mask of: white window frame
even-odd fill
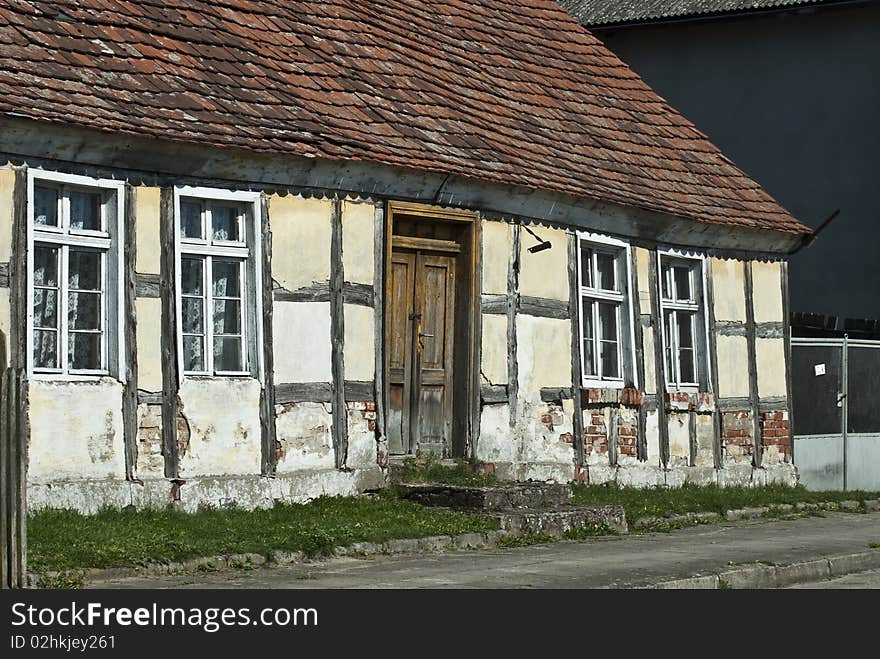
[[[631,246],[628,242],[599,234],[584,232],[577,232],[578,330],[578,346],[583,387],[621,389],[625,387],[628,378],[636,389],[640,387],[635,360],[635,333],[632,303],[632,275]],[[601,374],[601,368],[598,313],[598,304],[592,304],[594,370],[598,375],[588,375],[583,347],[584,339],[583,305],[585,298],[595,302],[611,302],[617,304],[618,372],[620,377],[606,377]],[[582,244],[594,249],[594,260],[596,251],[614,254],[614,277],[622,289],[615,293],[596,288],[583,287]]]
[[[261,242],[262,206],[260,192],[235,191],[203,187],[180,186],[174,188],[175,283],[176,327],[176,344],[178,363],[178,376],[181,384],[186,377],[253,377],[262,380],[263,368],[262,338],[263,334],[261,306],[262,296],[262,246]],[[241,304],[240,313],[243,366],[242,371],[220,371],[213,368],[212,262],[214,257],[240,260],[240,284]],[[204,258],[203,279],[204,304],[203,309],[205,371],[184,371],[183,350],[182,281],[182,259],[186,254]],[[182,236],[180,204],[182,198],[187,199],[194,198],[204,202],[232,202],[248,206],[250,211],[239,223],[239,241],[214,241],[205,220],[211,210],[202,213],[202,239],[186,238]],[[253,324],[247,321],[253,317]]]
[[[706,391],[711,391],[711,360],[708,353],[710,346],[709,340],[707,299],[708,284],[705,254],[685,251],[673,248],[657,249],[658,263],[657,271],[660,305],[661,342],[663,351],[663,375],[667,387],[677,391],[698,392],[704,386]],[[673,353],[669,352],[670,337],[675,344],[677,340],[677,330],[674,337],[667,336],[666,311],[687,313],[692,319],[692,333],[694,344],[694,370],[695,382],[682,382],[680,375],[681,368],[677,346]],[[664,294],[664,278],[666,273],[664,263],[670,261],[691,262],[689,274],[691,291],[696,300],[684,302],[666,298]],[[667,355],[674,354],[673,373],[669,372]],[[702,369],[705,373],[705,383],[700,382]],[[674,282],[670,282],[670,291],[674,291]],[[676,323],[679,313],[674,315]]]
[[[26,365],[28,377],[43,380],[91,380],[110,375],[125,383],[124,308],[124,182],[36,169],[27,169],[27,272]],[[68,283],[68,254],[70,248],[89,248],[101,251],[101,369],[71,369],[68,364]],[[34,362],[34,253],[36,244],[48,245],[58,249],[58,297],[56,304],[58,319],[58,334],[57,349],[60,368],[36,368]],[[72,188],[115,195],[116,217],[109,216],[107,202],[101,204],[102,231],[69,228],[69,199],[64,193]],[[34,188],[42,183],[60,190],[58,226],[35,225]],[[114,260],[116,268],[110,268]]]

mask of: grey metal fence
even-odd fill
[[[845,336],[841,338],[792,338],[792,418],[794,433],[794,460],[800,475],[800,482],[811,490],[880,490],[880,340],[851,340]]]
[[[26,584],[27,546],[26,535],[26,495],[27,383],[23,369],[6,368],[0,377],[0,588],[23,588]]]

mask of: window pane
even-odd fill
[[[615,257],[607,253],[597,252],[597,268],[599,284],[597,287],[603,290],[617,291],[617,284],[615,278],[615,267],[614,269]]]
[[[681,382],[692,383],[696,382],[696,379],[694,369],[694,350],[689,348],[685,349],[681,349],[679,353],[680,365],[680,374]]]
[[[665,299],[672,299],[672,296],[670,283],[672,275],[672,267],[664,262],[662,272],[662,297]]]
[[[690,268],[681,266],[673,267],[673,273],[675,288],[675,299],[680,300],[691,300],[692,298],[690,280]]]
[[[601,371],[602,377],[619,377],[618,358],[618,342],[617,305],[599,303],[599,327]]]
[[[600,330],[599,339],[605,341],[618,341],[617,318],[617,306],[613,304],[599,303],[599,320]]]
[[[582,302],[583,352],[584,375],[589,376],[595,376],[596,372],[593,346],[593,336],[592,307],[593,303],[589,300],[584,299]]]
[[[57,357],[57,333],[51,330],[47,331],[36,330],[34,333],[34,366],[37,368],[58,368]]]
[[[182,300],[182,319],[181,324],[183,333],[200,334],[204,333],[203,318],[203,298],[198,298],[184,297]]]
[[[182,258],[181,263],[181,291],[183,295],[192,295],[203,296],[203,270],[204,260],[196,258]]]
[[[241,334],[240,315],[240,302],[235,300],[215,300],[214,304],[213,323],[213,330],[215,334]]]
[[[57,328],[57,290],[49,289],[34,289],[34,328]]]
[[[581,247],[581,283],[583,287],[593,288],[592,256],[593,250],[587,247]]]
[[[51,248],[39,246],[35,246],[34,253],[34,284],[37,286],[44,286],[57,287],[57,261],[59,250],[56,248]]]
[[[71,248],[68,254],[68,275],[69,287],[73,289],[97,291],[101,289],[101,253],[94,251],[75,250]]]
[[[81,293],[73,292],[68,294],[68,321],[70,329],[81,330],[101,330],[101,293]]]
[[[239,209],[234,206],[228,206],[212,205],[211,210],[213,234],[213,240],[238,241],[242,240],[239,235],[238,224]]]
[[[671,382],[675,380],[675,374],[673,354],[674,354],[673,338],[674,312],[666,310],[665,314],[663,331],[664,333],[665,355],[667,380]]]
[[[71,190],[68,195],[70,208],[70,228],[77,229],[93,230],[98,231],[102,230],[101,221],[101,193]]]
[[[96,333],[70,333],[68,339],[68,353],[69,367],[72,369],[88,369],[95,370],[101,368],[100,349],[101,335]]]
[[[617,343],[603,340],[600,344],[601,356],[601,373],[603,378],[619,378],[618,349]]]
[[[202,205],[198,202],[180,200],[180,214],[181,236],[188,238],[203,239],[202,226]]]
[[[213,296],[218,297],[232,297],[236,298],[240,297],[240,261],[234,260],[215,258],[212,263],[213,286],[212,288]]]
[[[183,359],[185,372],[198,371],[204,371],[203,337],[183,336]]]
[[[217,371],[239,371],[243,370],[241,359],[241,337],[214,337],[214,369]]]
[[[34,186],[34,225],[58,226],[58,193],[56,189]]]
[[[679,337],[678,344],[680,348],[694,348],[693,335],[693,316],[685,313],[678,313],[678,327]]]

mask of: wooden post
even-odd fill
[[[507,297],[508,377],[509,422],[511,428],[515,427],[518,399],[518,372],[516,318],[518,307],[518,296],[520,257],[520,227],[517,223],[511,226],[512,234],[512,244],[508,270]]]
[[[333,201],[331,217],[330,296],[332,367],[332,380],[331,384],[332,402],[333,437],[336,467],[340,469],[345,467],[347,457],[348,439],[347,414],[345,399],[344,372],[344,309],[343,286],[344,281],[342,231],[342,201],[338,198]]]
[[[581,365],[581,343],[579,319],[580,311],[580,283],[578,279],[578,239],[576,233],[568,232],[568,244],[569,312],[571,324],[571,375],[572,387],[574,448],[576,464],[579,468],[585,464],[584,429],[581,395],[582,374]]]
[[[722,415],[720,407],[718,361],[715,311],[714,306],[714,289],[712,265],[712,259],[708,257],[705,261],[706,273],[706,289],[705,296],[707,309],[708,331],[708,345],[709,361],[711,368],[711,389],[714,395],[713,426],[713,451],[714,465],[715,469],[723,467],[723,457],[721,441],[721,423]]]
[[[125,323],[123,328],[126,371],[123,391],[122,410],[125,466],[126,480],[136,481],[138,423],[137,418],[138,396],[137,390],[138,372],[136,330],[137,323],[135,302],[137,285],[136,264],[136,193],[131,184],[125,186],[124,205],[124,253],[125,257],[124,268],[124,279],[120,284],[124,290],[124,313]]]
[[[275,446],[276,441],[274,363],[273,312],[272,245],[272,237],[269,216],[269,206],[268,199],[264,193],[261,199],[261,210],[258,229],[261,233],[262,258],[261,271],[261,280],[262,298],[261,302],[262,322],[262,345],[258,347],[263,353],[263,369],[261,385],[260,406],[261,438],[261,475],[270,476],[275,474],[277,463]]]
[[[390,237],[386,237],[386,225],[384,207],[384,203],[380,202],[375,204],[374,221],[374,271],[373,294],[374,324],[374,373],[375,389],[374,393],[376,410],[376,434],[377,442],[383,442],[386,438],[386,420],[385,416],[386,402],[385,359],[385,306],[384,301],[386,245],[386,241],[390,242]]]
[[[636,247],[630,248],[631,289],[633,293],[631,303],[632,307],[633,329],[635,344],[634,367],[638,382],[638,387],[643,393],[647,387],[644,356],[644,343],[640,293],[638,275],[638,251]],[[647,413],[643,395],[638,408],[638,427],[636,445],[636,455],[638,460],[643,462],[648,459],[647,450]],[[650,321],[650,316],[646,316],[646,320]]]
[[[760,468],[762,464],[762,457],[761,436],[759,414],[759,398],[757,372],[756,341],[756,330],[754,310],[752,261],[746,260],[744,264],[745,272],[744,280],[746,309],[746,330],[748,350],[749,390],[749,398],[753,424],[753,463],[755,468]]]
[[[13,229],[10,259],[8,274],[10,289],[10,366],[17,368],[25,368],[27,363],[27,318],[29,303],[27,299],[28,274],[27,269],[27,172],[23,169],[15,169],[13,197]]]
[[[649,269],[652,323],[654,327],[654,339],[655,369],[657,381],[657,408],[660,444],[660,456],[664,468],[668,465],[669,457],[669,430],[666,409],[666,379],[664,362],[663,337],[663,320],[661,316],[660,301],[660,260],[656,250],[650,251]]]
[[[179,475],[179,448],[177,442],[177,426],[179,375],[178,369],[176,301],[175,295],[176,273],[174,192],[172,188],[162,187],[160,195],[160,232],[161,254],[160,259],[161,269],[160,292],[162,313],[161,324],[162,331],[161,338],[162,370],[163,389],[162,394],[162,435],[165,478],[177,479]]]
[[[26,586],[27,544],[26,521],[26,497],[27,380],[23,369],[10,368],[3,371],[0,381],[0,588],[22,588]]]

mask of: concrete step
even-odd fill
[[[545,509],[570,505],[572,498],[571,486],[567,484],[527,483],[504,484],[489,486],[466,486],[428,483],[430,484],[397,484],[397,489],[401,497],[427,506],[479,511],[506,511],[522,509]]]
[[[518,509],[494,513],[489,516],[498,520],[501,530],[520,535],[531,534],[540,534],[561,537],[566,531],[589,530],[600,530],[603,526],[621,534],[628,534],[628,527],[623,506],[605,505],[607,506],[565,506],[543,511]]]

